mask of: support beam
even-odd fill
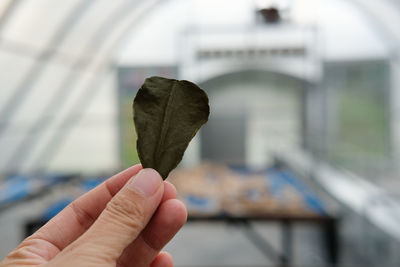
[[[115,21],[122,22],[125,17],[129,17],[123,28],[114,39],[107,52],[104,54],[103,59],[95,68],[94,74],[96,74],[89,82],[85,89],[81,92],[80,96],[73,106],[70,113],[62,121],[60,127],[63,131],[56,131],[46,143],[45,147],[32,162],[32,164],[25,166],[24,170],[30,170],[35,169],[46,170],[49,166],[49,161],[51,161],[59,151],[65,139],[84,115],[84,112],[99,91],[98,89],[104,77],[108,75],[112,70],[113,59],[111,57],[115,49],[128,31],[132,30],[132,27],[136,24],[156,6],[161,0],[147,0],[140,3],[139,5],[136,1],[131,1],[108,19],[108,24],[103,26],[107,31],[100,34],[93,40],[96,42],[103,40],[100,38],[107,38],[107,32],[109,33],[117,28]],[[21,153],[28,153],[28,149],[21,150]],[[69,86],[67,89],[71,89]]]
[[[13,93],[0,111],[0,138],[8,128],[10,120],[28,95],[29,91],[35,86],[39,79],[46,69],[47,62],[54,56],[56,47],[61,43],[62,43],[79,20],[89,8],[94,1],[92,0],[80,1],[72,10],[60,27],[51,38],[47,46],[38,54],[36,61],[26,75],[21,78],[21,82],[14,88],[9,88]]]

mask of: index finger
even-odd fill
[[[101,213],[112,198],[126,183],[131,178],[139,172],[143,167],[139,164],[127,169],[119,173],[108,179],[100,185],[80,197],[71,203],[63,210],[41,228],[28,239],[40,239],[48,242],[55,247],[50,255],[48,256],[50,259],[84,233],[93,223]]]

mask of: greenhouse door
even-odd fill
[[[300,146],[302,137],[301,124],[301,110],[303,85],[300,81],[288,76],[265,72],[248,71],[240,73],[228,74],[209,81],[201,85],[208,93],[210,100],[210,115],[209,122],[201,129],[201,160],[209,161],[231,165],[238,165],[258,169],[262,169],[270,165],[277,153],[297,150]]]

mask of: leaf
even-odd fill
[[[133,103],[134,121],[137,134],[137,149],[140,160],[144,168],[153,168],[159,172],[165,180],[169,173],[179,164],[188,145],[199,129],[208,120],[209,112],[208,96],[203,90],[190,81],[170,79],[159,77],[151,77],[146,79],[136,96]]]

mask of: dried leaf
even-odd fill
[[[159,172],[164,179],[166,179],[170,171],[174,169],[180,162],[187,147],[190,141],[202,125],[207,122],[209,114],[208,98],[205,92],[192,82],[181,80],[170,79],[159,77],[151,77],[146,79],[136,96],[133,103],[134,121],[137,134],[137,149],[140,160],[144,168],[153,168]]]

